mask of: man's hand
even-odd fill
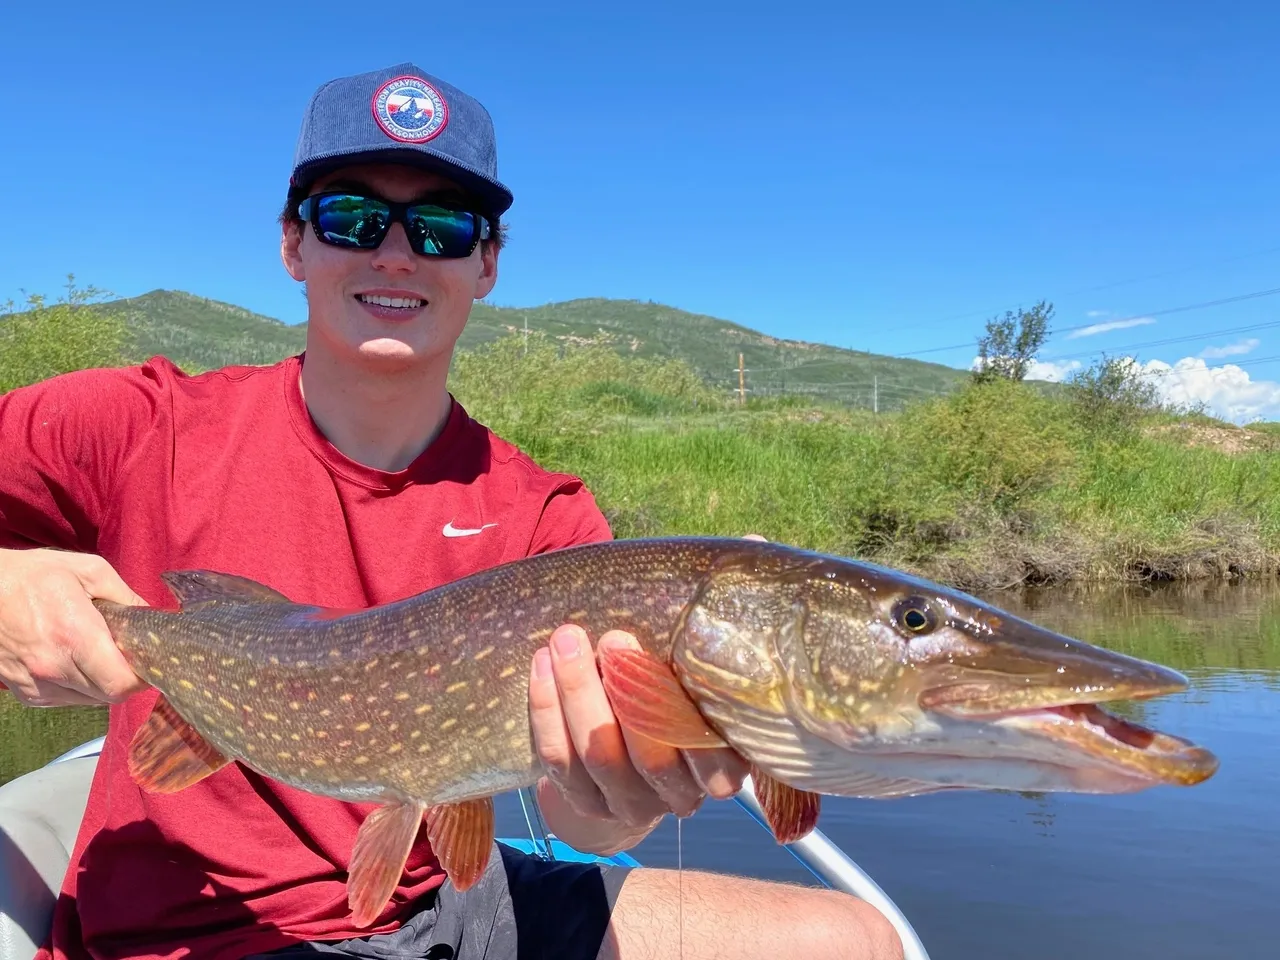
[[[126,663],[91,599],[102,598],[129,605],[145,605],[105,560],[96,556],[46,549],[0,550],[0,681],[18,700],[30,706],[84,705],[120,702],[147,686]]]
[[[707,795],[724,800],[740,791],[749,766],[738,753],[728,748],[682,751],[623,730],[612,711],[589,639],[580,626],[561,626],[534,656],[530,686],[531,719],[535,746],[548,775],[538,786],[539,805],[553,832],[576,849],[608,855],[635,845],[652,831],[667,812],[684,818],[695,812]],[[640,648],[635,636],[621,631],[609,631],[599,638],[598,647]],[[745,539],[764,540],[755,534]]]

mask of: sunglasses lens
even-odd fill
[[[408,237],[413,248],[417,253],[428,256],[463,257],[469,255],[478,236],[478,221],[476,215],[465,211],[457,211],[429,205],[418,205],[410,209],[408,215]]]
[[[326,241],[339,246],[355,247],[367,249],[377,247],[388,229],[390,214],[389,208],[379,201],[351,195],[328,195],[320,198],[316,209],[316,221]]]

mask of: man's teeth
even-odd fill
[[[405,308],[415,309],[423,306],[424,301],[420,299],[380,296],[359,295],[358,299],[365,303],[374,304],[386,307]]]

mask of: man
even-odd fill
[[[591,495],[576,477],[547,472],[470,418],[446,391],[446,371],[473,301],[493,290],[510,192],[497,179],[491,119],[479,102],[409,63],[321,86],[305,114],[282,223],[281,257],[291,277],[306,284],[309,322],[305,354],[274,365],[187,376],[159,357],[136,369],[81,371],[0,397],[0,679],[28,705],[110,702],[110,729],[61,895],[47,957],[238,957],[268,954],[485,958],[544,957],[892,957],[902,950],[885,918],[852,897],[712,875],[546,863],[504,851],[466,894],[452,889],[421,832],[395,895],[371,929],[353,927],[344,884],[357,828],[371,808],[304,794],[233,764],[174,796],[141,791],[126,772],[127,745],[156,699],[125,664],[89,599],[173,605],[158,575],[174,568],[211,568],[263,581],[299,602],[357,608],[396,600],[508,560],[610,536]],[[600,853],[632,847],[666,814],[689,815],[707,794],[725,798],[741,787],[744,763],[729,750],[699,758],[696,770],[675,750],[627,744],[613,717],[585,633],[565,624],[530,664],[531,719],[537,748],[549,774],[537,794],[551,829],[571,844]],[[629,635],[607,634],[600,643],[635,644]]]

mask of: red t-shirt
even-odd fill
[[[611,536],[606,521],[579,478],[547,472],[475,421],[455,402],[443,433],[405,471],[389,473],[358,464],[337,451],[314,426],[299,390],[300,357],[267,367],[231,368],[189,377],[161,358],[137,368],[72,373],[0,397],[0,547],[49,546],[100,554],[148,604],[177,607],[158,574],[169,569],[208,568],[256,579],[303,603],[357,608],[398,600],[502,562]],[[413,909],[411,904],[445,879],[422,831],[392,902],[374,927],[359,931],[350,925],[345,873],[358,827],[372,807],[318,797],[278,784],[235,763],[174,796],[146,794],[129,778],[124,757],[132,735],[150,711],[157,695],[151,690],[110,709],[108,735],[55,915],[52,939],[41,958],[240,957],[302,940],[337,939],[393,930]]]

